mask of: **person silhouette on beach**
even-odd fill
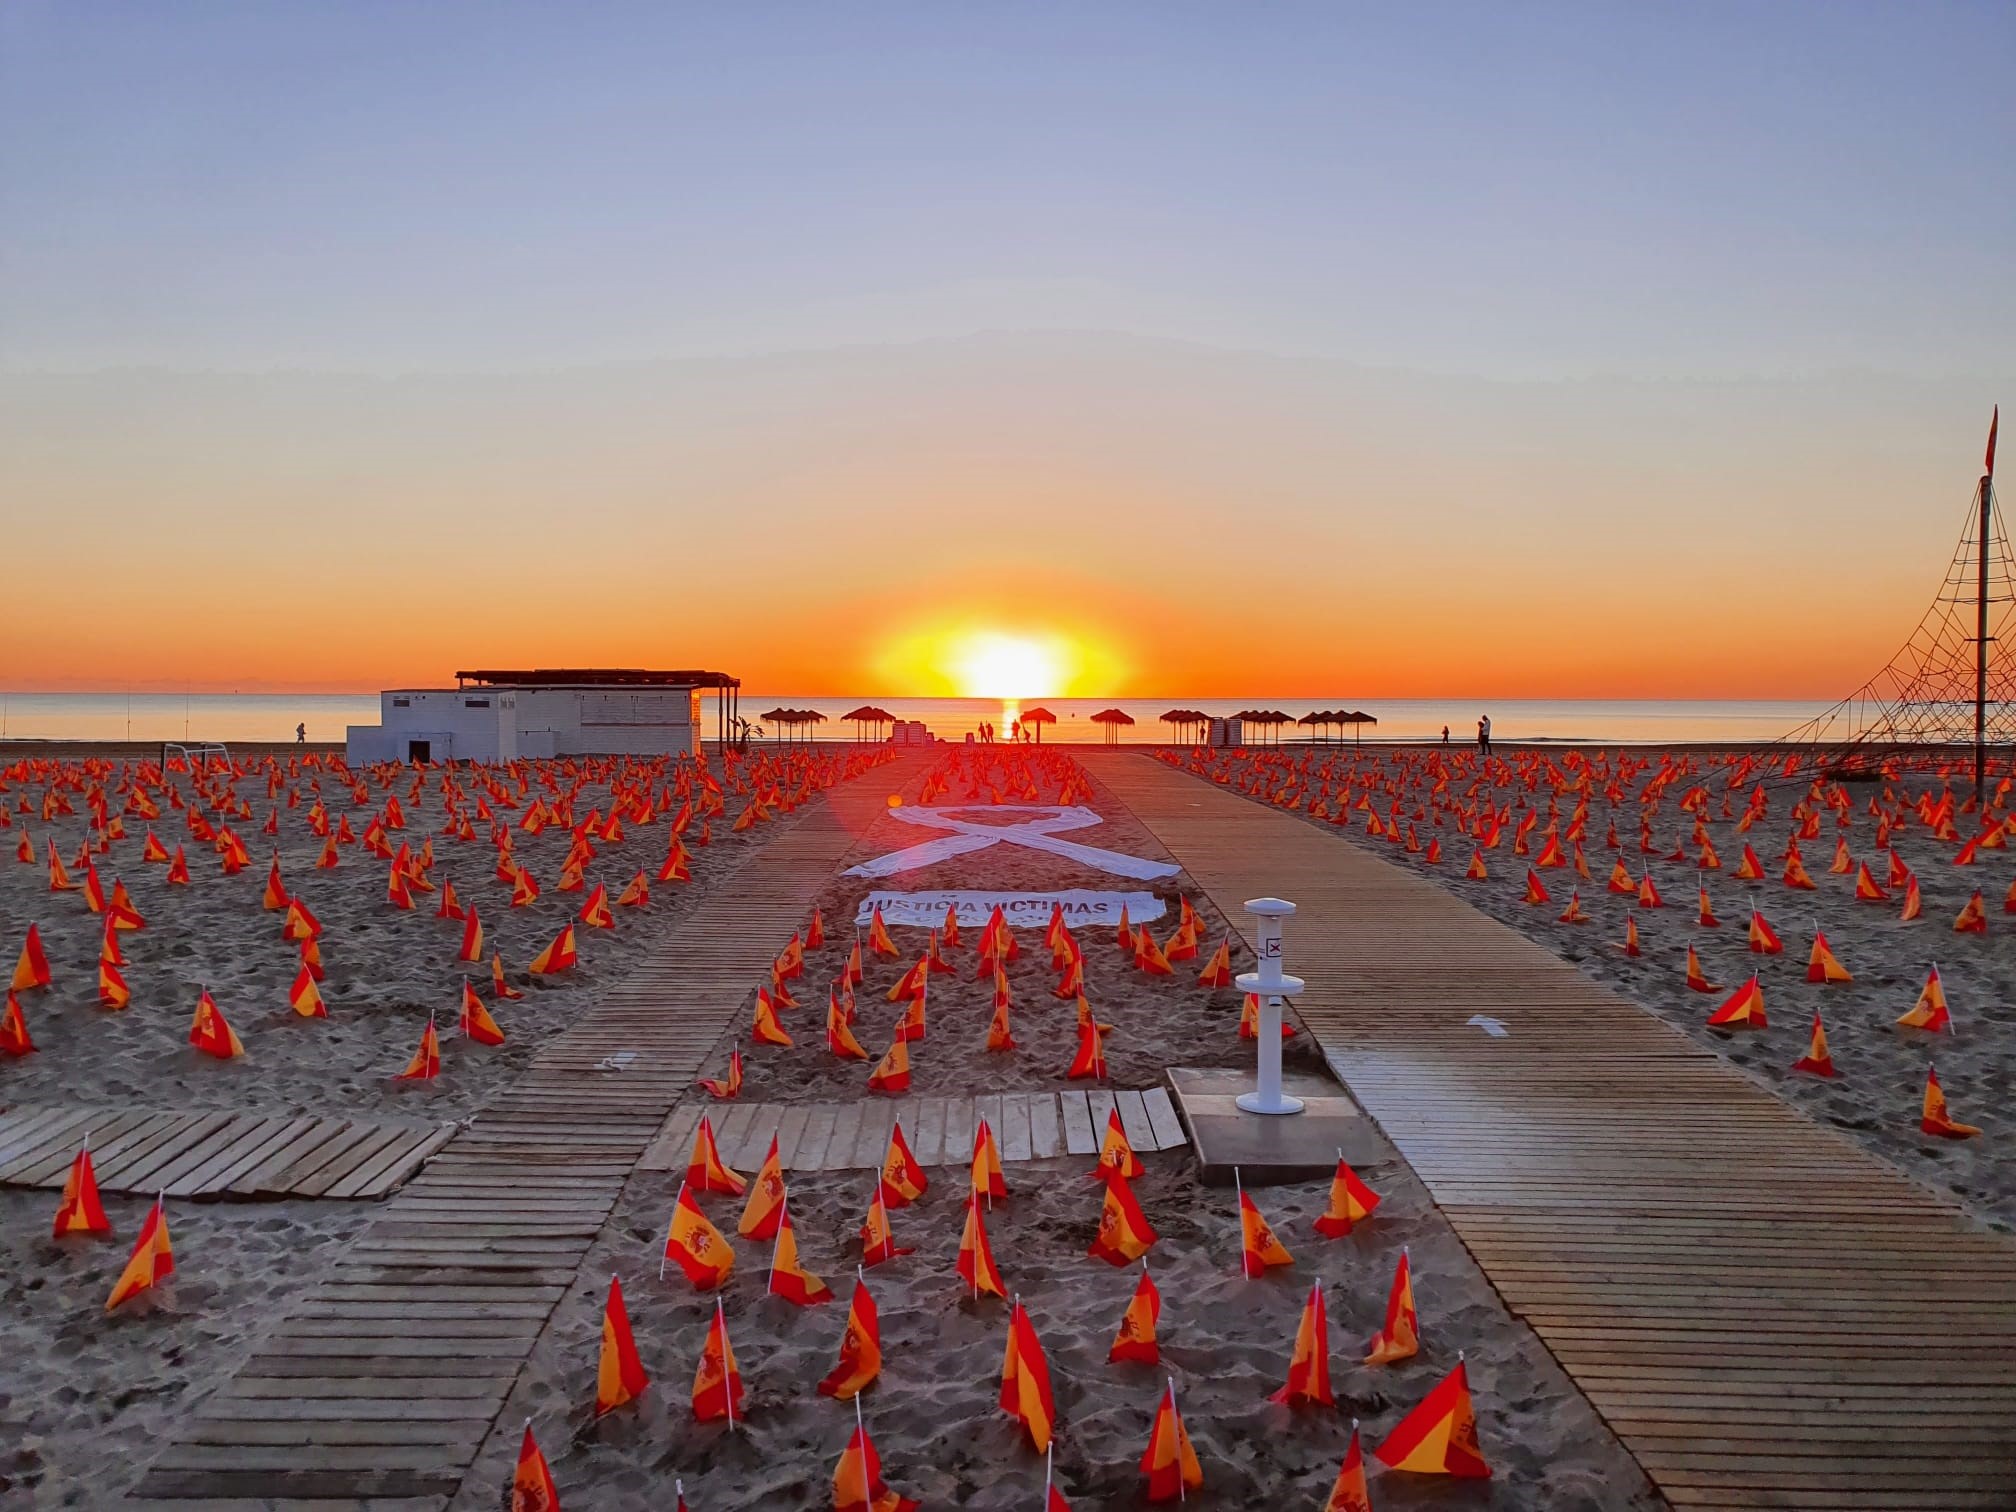
[[[1441,744],[1446,747],[1449,743],[1450,737],[1450,728],[1446,725],[1442,727],[1441,736]]]
[[[1488,715],[1480,717],[1478,724],[1478,742],[1480,754],[1489,755],[1491,751],[1491,721]]]
[[[305,743],[305,722],[297,723],[296,736],[297,744],[301,744]]]

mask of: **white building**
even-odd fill
[[[537,669],[457,672],[458,687],[393,689],[381,692],[381,724],[347,727],[347,756],[352,765],[389,761],[506,761],[576,755],[659,755],[695,753],[704,737],[701,708],[702,690],[715,694],[718,738],[725,737],[739,694],[739,680],[717,672],[620,669]]]

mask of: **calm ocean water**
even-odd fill
[[[1253,706],[1298,717],[1315,710],[1360,709],[1380,721],[1363,731],[1369,739],[1435,740],[1446,723],[1455,742],[1474,739],[1476,718],[1489,713],[1496,739],[1651,743],[1682,741],[1769,741],[1827,707],[1799,701],[1716,701],[1358,700],[1339,697],[1260,700],[1041,700],[1057,721],[1043,730],[1045,740],[1092,742],[1104,740],[1104,728],[1088,716],[1116,706],[1137,721],[1119,732],[1130,743],[1168,739],[1170,729],[1158,716],[1180,706],[1222,717]],[[296,723],[305,724],[311,741],[341,741],[346,725],[377,723],[379,703],[375,695],[280,694],[216,695],[0,693],[0,739],[282,741],[292,739]],[[922,720],[935,734],[957,740],[987,720],[1005,733],[1023,706],[993,700],[832,698],[744,694],[740,708],[770,735],[778,733],[758,715],[777,706],[814,710],[828,716],[819,733],[825,739],[851,739],[855,731],[840,716],[870,702],[903,719]],[[1291,725],[1280,732],[1283,740],[1306,739],[1310,732]],[[705,712],[710,734],[714,723],[711,701]]]

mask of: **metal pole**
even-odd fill
[[[1977,804],[1985,803],[1984,789],[1985,767],[1985,715],[1988,657],[1988,602],[1989,580],[1988,552],[1992,502],[1992,479],[1984,474],[1980,487],[1979,534],[1977,545],[1978,568],[1977,619],[1977,676],[1975,722],[1974,785]]]

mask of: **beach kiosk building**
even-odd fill
[[[715,694],[716,739],[724,739],[738,708],[740,680],[715,671],[618,669],[461,670],[455,687],[390,689],[381,692],[381,723],[347,727],[347,756],[352,765],[389,761],[505,761],[579,755],[664,755],[696,752],[704,736],[702,695]]]

